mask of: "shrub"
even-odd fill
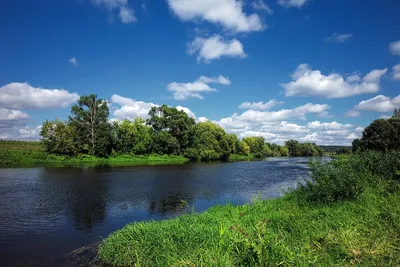
[[[400,167],[400,152],[381,153],[370,151],[369,152],[359,153],[352,156],[338,158],[331,161],[314,160],[310,162],[310,178],[306,180],[304,184],[299,185],[297,193],[305,196],[308,200],[317,202],[326,203],[357,198],[367,185],[375,185],[382,181],[394,180],[398,179],[397,171]]]

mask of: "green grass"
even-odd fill
[[[400,262],[400,194],[387,194],[381,190],[367,190],[358,201],[349,201],[327,206],[301,205],[292,194],[278,200],[260,201],[242,206],[217,206],[201,214],[193,215],[185,215],[172,220],[130,224],[123,229],[112,234],[101,244],[99,251],[99,260],[113,266],[307,266],[311,265],[324,266],[343,266],[355,264],[374,266],[398,266]]]
[[[80,155],[76,157],[59,156],[46,153],[39,142],[18,142],[14,141],[12,142],[0,142],[0,166],[20,166],[43,165],[49,164],[61,166],[68,164],[103,165],[107,164],[108,165],[141,165],[176,164],[188,162],[190,160],[182,156],[168,155],[118,155],[107,158],[100,158],[87,155]]]
[[[255,158],[254,154],[246,155],[235,154],[231,154],[229,158],[229,161],[245,161],[254,160]]]
[[[114,233],[104,240],[99,249],[98,257],[101,262],[113,266],[311,266],[348,266],[352,265],[375,266],[400,266],[400,183],[393,169],[400,166],[399,153],[386,156],[378,154],[360,155],[348,160],[343,160],[331,163],[313,163],[311,170],[313,174],[308,183],[278,199],[272,200],[255,200],[254,203],[241,206],[216,206],[201,214],[189,214],[165,221],[133,223]],[[349,180],[357,184],[340,196],[341,190],[348,186]],[[374,181],[360,178],[374,176]],[[342,178],[345,168],[350,174]],[[325,188],[326,194],[316,193]],[[339,183],[332,183],[333,179]]]

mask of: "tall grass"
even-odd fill
[[[399,182],[394,170],[399,167],[398,154],[390,154],[365,154],[330,162],[314,162],[311,168],[311,178],[305,185],[276,200],[257,200],[253,203],[241,206],[216,206],[201,214],[186,215],[170,220],[151,222],[133,223],[112,234],[100,245],[98,257],[101,261],[112,266],[311,266],[346,266],[353,265],[376,266],[400,266],[400,195]],[[318,190],[326,190],[319,194]]]

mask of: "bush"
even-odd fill
[[[357,198],[367,185],[373,186],[382,181],[398,180],[397,170],[400,169],[400,152],[381,153],[370,151],[369,152],[359,153],[352,156],[338,158],[331,161],[314,160],[310,162],[310,178],[300,185],[296,193],[303,195],[310,201],[326,203]]]

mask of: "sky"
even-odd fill
[[[248,136],[264,136],[267,142],[281,144],[290,139],[322,145],[350,145],[374,119],[390,117],[394,109],[400,106],[400,4],[398,0],[146,0],[1,0],[0,6],[0,139],[39,140],[40,126],[45,120],[68,119],[70,108],[82,95],[94,94],[110,103],[110,121],[146,117],[151,107],[164,104],[183,110],[200,122],[209,120],[222,126],[227,132],[236,134],[241,138]]]

